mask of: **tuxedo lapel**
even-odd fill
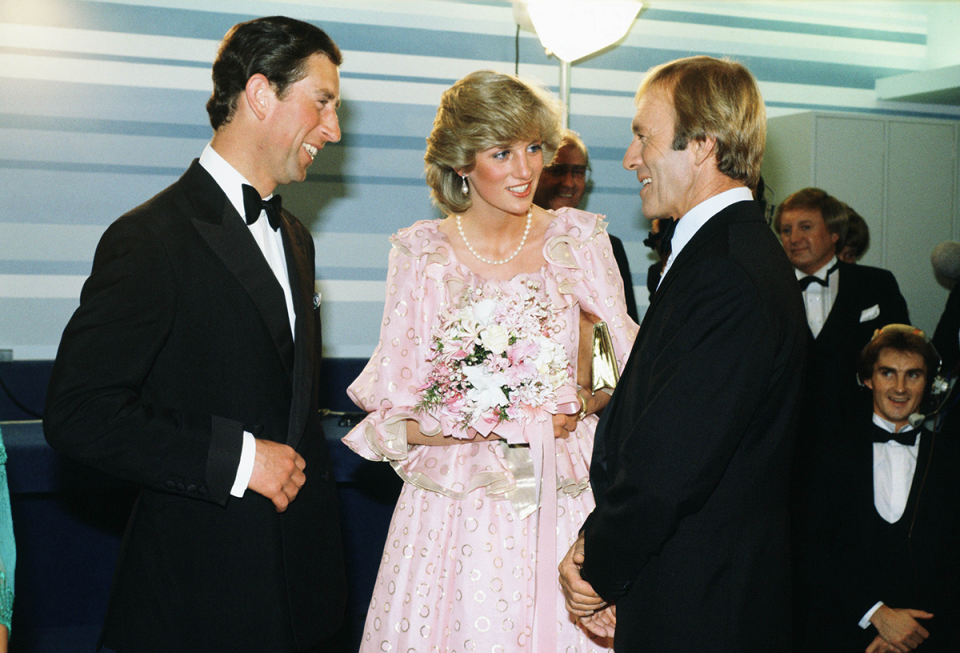
[[[669,323],[669,316],[658,315],[663,310],[670,310],[670,306],[683,302],[683,298],[671,297],[667,300],[670,288],[677,278],[679,270],[701,256],[699,250],[719,231],[728,227],[732,222],[743,219],[744,213],[743,202],[738,202],[725,208],[708,220],[685,246],[661,281],[641,322],[639,331],[623,371],[617,388],[600,417],[596,431],[591,466],[591,481],[598,504],[603,500],[603,495],[609,485],[608,478],[608,447],[607,437],[615,440],[617,436],[613,434],[607,435],[608,423],[611,423],[621,408],[622,397],[629,392],[636,382],[635,376],[646,369],[648,357],[656,353],[655,348],[646,345],[648,337],[656,339],[656,334],[650,335],[650,329],[662,329],[665,323]],[[672,302],[664,309],[660,307],[665,301]],[[615,455],[615,448],[610,450],[610,456]]]
[[[294,353],[293,342],[283,290],[242,218],[210,175],[195,161],[182,178],[186,197],[190,205],[186,212],[194,226],[212,250],[244,288],[256,306],[278,351],[287,374],[292,375],[294,363]]]
[[[294,348],[292,386],[292,397],[287,444],[296,449],[304,430],[310,407],[316,357],[314,333],[316,329],[313,302],[314,280],[311,275],[312,267],[308,259],[309,250],[303,241],[303,230],[295,228],[294,223],[284,214],[281,223],[281,232],[296,317],[295,328],[296,335]]]
[[[925,428],[919,430],[920,438],[916,466],[908,497],[905,513],[915,517],[917,512],[924,479],[926,475],[926,471],[931,462],[932,452],[935,435]]]
[[[697,258],[699,248],[706,243],[720,230],[727,227],[738,218],[742,219],[744,211],[743,202],[737,202],[726,207],[705,222],[684,247],[672,264],[660,284],[647,311],[647,315],[654,310],[670,286],[677,277],[677,271]]]

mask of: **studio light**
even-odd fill
[[[514,19],[520,27],[536,33],[547,53],[555,56],[561,61],[560,76],[560,94],[566,108],[564,122],[568,123],[570,86],[569,71],[570,64],[617,42],[626,35],[642,6],[641,0],[513,0]]]

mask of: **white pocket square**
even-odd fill
[[[321,303],[321,293],[317,292],[315,292],[313,298],[313,303],[314,309],[320,308],[319,307]]]
[[[865,308],[861,313],[859,322],[861,323],[877,318],[880,314],[880,309],[878,304],[866,309]]]

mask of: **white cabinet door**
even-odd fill
[[[871,246],[861,263],[883,267],[881,242],[883,233],[884,197],[885,121],[878,119],[819,115],[816,122],[816,130],[814,164],[815,175],[813,185],[822,189],[846,203],[862,216],[870,229]]]
[[[939,242],[952,239],[956,200],[957,128],[952,124],[889,120],[888,125],[888,169],[886,191],[887,200],[884,257],[897,277],[908,303],[912,321],[931,335],[943,310],[949,292],[936,281],[930,261],[930,253]]]

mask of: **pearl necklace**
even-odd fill
[[[520,243],[514,252],[507,257],[498,261],[494,261],[483,257],[474,249],[467,239],[462,228],[460,215],[456,215],[457,228],[460,235],[469,252],[476,258],[482,262],[491,265],[502,265],[512,260],[519,254],[526,242],[532,223],[532,208],[528,210],[526,224],[523,236]]]

